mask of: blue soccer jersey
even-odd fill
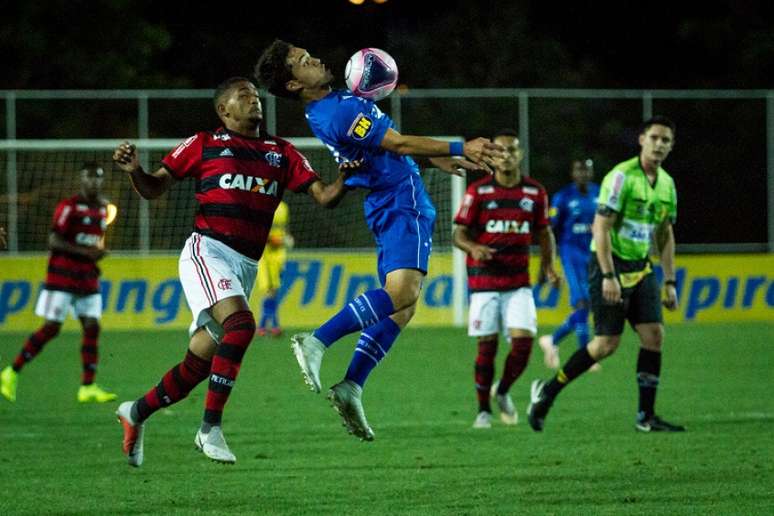
[[[377,242],[380,280],[384,283],[386,274],[396,269],[411,268],[426,272],[431,249],[435,210],[423,184],[417,164],[408,156],[399,155],[382,149],[380,145],[388,129],[395,127],[393,121],[372,102],[344,90],[336,90],[321,99],[308,103],[305,108],[305,116],[312,131],[330,150],[337,162],[363,160],[363,167],[345,181],[348,187],[371,190],[364,203],[365,218]]]
[[[592,225],[596,209],[599,186],[593,183],[589,183],[585,194],[579,191],[576,185],[572,183],[562,189],[554,195],[551,205],[550,215],[557,242],[566,280],[570,293],[570,302],[574,307],[580,302],[589,299],[588,290],[587,270],[591,255],[590,245],[592,238]]]
[[[552,226],[559,246],[571,246],[582,250],[589,251],[592,238],[592,225],[596,209],[600,186],[594,183],[589,183],[585,194],[579,191],[576,185],[572,183],[555,194],[552,200],[550,214]]]

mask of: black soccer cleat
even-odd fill
[[[646,418],[638,416],[635,426],[635,430],[642,432],[682,432],[686,430],[684,426],[671,423],[668,422],[655,415]]]
[[[544,394],[544,390],[545,382],[541,380],[534,380],[531,385],[530,398],[530,402],[527,408],[527,417],[529,425],[534,431],[539,432],[543,430],[544,425],[544,421],[554,400]]]

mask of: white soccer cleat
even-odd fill
[[[291,337],[291,347],[298,363],[301,369],[304,380],[313,392],[317,393],[321,392],[320,372],[322,357],[326,349],[325,345],[318,339],[309,333],[301,333]]]
[[[135,402],[127,401],[120,404],[116,412],[119,422],[123,425],[124,434],[122,446],[123,451],[127,456],[127,461],[130,466],[138,467],[142,465],[144,458],[143,442],[144,432],[144,423],[136,424],[131,415],[131,408]]]
[[[492,426],[492,416],[490,412],[480,411],[477,416],[472,426],[475,429],[490,429]]]
[[[493,384],[490,390],[491,399],[497,403],[500,411],[500,418],[503,423],[507,425],[516,425],[518,422],[518,414],[509,392],[502,395],[497,393],[497,389],[499,385],[499,381]]]
[[[212,426],[209,432],[205,433],[200,429],[198,430],[194,441],[196,448],[200,451],[207,457],[214,461],[233,465],[236,461],[236,457],[230,450],[224,438],[222,430],[220,426]]]
[[[550,369],[558,369],[560,365],[560,361],[558,349],[554,344],[552,335],[543,335],[538,340],[539,345],[543,352],[545,365]]]
[[[589,371],[594,373],[601,372],[602,368],[601,364],[598,362],[596,362],[590,366]]]
[[[342,418],[344,425],[348,432],[365,441],[374,441],[375,435],[368,423],[365,416],[361,400],[362,394],[362,387],[349,380],[344,380],[330,388],[327,398],[331,403],[334,408]]]

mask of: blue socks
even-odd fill
[[[388,317],[363,331],[357,344],[353,356],[344,379],[353,381],[362,387],[372,370],[385,356],[401,331],[400,327]]]
[[[395,312],[391,299],[384,289],[377,289],[368,291],[352,300],[340,311],[314,332],[314,336],[320,340],[327,347],[345,335],[373,326]]]
[[[262,316],[258,328],[266,328],[269,322],[274,328],[279,326],[277,314],[277,305],[276,298],[272,297],[266,297],[263,302],[262,309]]]
[[[590,334],[588,322],[589,311],[585,307],[574,311],[555,331],[552,337],[554,345],[558,346],[559,342],[571,332],[574,331],[578,339],[578,348],[585,348],[590,340]]]

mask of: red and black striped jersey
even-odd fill
[[[472,238],[478,243],[496,249],[490,261],[476,261],[469,254],[467,258],[468,285],[470,291],[499,291],[516,289],[530,285],[528,268],[529,246],[535,231],[549,224],[547,195],[543,186],[535,180],[525,177],[517,186],[505,187],[497,183],[494,177],[489,176],[469,185],[454,222],[467,227]]]
[[[100,247],[107,225],[107,204],[103,199],[92,203],[78,195],[60,201],[56,208],[53,217],[52,231],[71,244],[89,247]],[[99,292],[99,269],[94,261],[83,256],[52,249],[49,260],[45,285],[45,289],[70,292],[79,295],[89,295]]]
[[[222,128],[212,132],[200,132],[184,141],[162,160],[162,164],[176,179],[195,178],[195,195],[199,205],[194,222],[194,231],[221,241],[236,251],[255,260],[260,259],[272,224],[273,216],[286,188],[294,192],[304,192],[311,184],[320,179],[305,157],[288,142],[272,136],[250,138]]]

